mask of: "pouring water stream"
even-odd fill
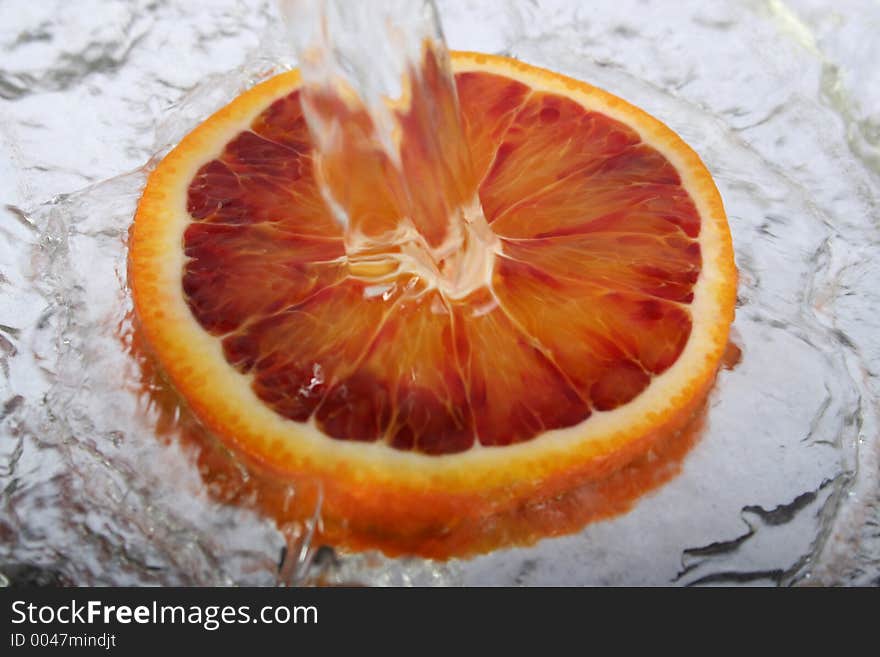
[[[315,148],[318,179],[325,198],[344,230],[347,256],[353,276],[376,282],[390,281],[406,273],[415,274],[430,287],[438,287],[448,298],[462,298],[489,282],[497,240],[489,228],[476,193],[477,184],[460,120],[455,83],[437,11],[431,0],[412,2],[347,3],[336,0],[282,0],[281,4],[300,65],[304,111]],[[348,174],[355,167],[358,172],[357,180]],[[370,199],[366,208],[360,199]]]

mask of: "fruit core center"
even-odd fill
[[[456,216],[450,217],[445,237],[438,245],[432,245],[409,218],[402,218],[393,230],[377,238],[357,232],[349,232],[346,241],[346,255],[352,277],[373,283],[389,282],[410,275],[420,278],[428,289],[435,288],[449,299],[461,299],[489,284],[496,255],[500,250],[500,241],[488,225],[478,198],[456,210]]]

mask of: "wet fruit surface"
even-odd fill
[[[189,186],[187,207],[193,221],[184,234],[186,262],[182,284],[188,306],[203,328],[222,339],[226,361],[252,378],[251,386],[261,400],[286,419],[315,422],[323,434],[340,440],[383,441],[395,449],[441,454],[526,441],[550,429],[565,428],[631,401],[678,358],[691,332],[690,304],[701,267],[699,216],[674,167],[631,128],[556,94],[532,92],[526,85],[502,76],[472,72],[457,75],[465,138],[470,148],[485,217],[502,243],[490,285],[462,299],[450,299],[410,274],[376,284],[357,279],[348,269],[341,229],[324,204],[317,186],[308,135],[297,91],[276,101],[226,146],[221,156],[203,165]]]

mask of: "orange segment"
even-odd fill
[[[505,210],[569,176],[598,168],[606,161],[639,142],[638,134],[630,128],[599,113],[588,111],[580,104],[557,94],[533,93],[518,112],[498,148],[491,168],[480,189],[480,196],[487,219],[492,222]]]
[[[341,230],[324,203],[314,179],[311,153],[302,150],[300,130],[285,136],[279,128],[272,131],[274,121],[290,119],[291,105],[298,107],[298,102],[294,96],[277,102],[255,121],[255,129],[263,131],[263,136],[246,129],[226,145],[221,156],[202,166],[189,186],[187,208],[193,219],[206,222],[235,224],[248,223],[282,223],[289,232],[342,238]],[[274,117],[280,102],[286,107],[280,118]]]
[[[555,278],[537,268],[514,261],[502,261],[499,265],[495,285],[496,294],[506,310],[551,356],[553,360],[596,410],[610,410],[631,400],[647,386],[652,375],[662,373],[680,354],[691,328],[689,313],[677,305],[640,295],[615,292],[583,282]]]
[[[689,237],[695,237],[699,231],[699,216],[688,193],[683,188],[672,166],[652,148],[639,144],[606,161],[598,168],[581,171],[555,183],[535,194],[515,203],[493,220],[493,231],[507,237],[546,237],[605,231],[645,232],[651,234],[675,232],[676,227]]]
[[[467,450],[475,443],[469,403],[460,371],[452,355],[455,347],[451,312],[447,304],[436,291],[406,294],[388,318],[359,370],[361,378],[369,382],[367,395],[381,395],[387,404],[388,421],[384,429],[386,442],[394,448],[432,454],[450,454]]]
[[[347,280],[321,291],[301,303],[248,325],[222,340],[226,359],[241,372],[253,376],[252,387],[259,398],[283,416],[292,420],[305,421],[326,400],[317,417],[328,435],[353,440],[376,440],[382,431],[386,414],[379,394],[364,394],[362,377],[357,376],[358,366],[394,306],[389,300],[365,294],[364,283]]]
[[[680,235],[658,234],[626,230],[631,222],[627,221],[620,231],[594,233],[553,238],[504,242],[504,253],[512,258],[534,264],[555,278],[576,281],[588,281],[610,290],[633,292],[669,300],[689,303],[693,298],[693,286],[700,273],[701,261],[699,244]]]
[[[310,155],[312,148],[311,139],[303,111],[300,91],[295,91],[272,102],[270,106],[260,113],[252,123],[250,127],[253,132],[271,142],[284,146],[301,155]]]
[[[329,140],[317,165],[319,175],[333,195],[333,199],[350,224],[351,236],[375,239],[396,229],[398,217],[405,212],[407,206],[406,195],[397,171],[387,152],[376,138],[376,127],[362,106],[351,106],[328,93],[315,93],[309,99],[315,114],[326,123]],[[318,189],[313,183],[313,188],[317,193]]]
[[[244,322],[278,311],[339,280],[346,275],[345,265],[339,260],[345,255],[341,240],[305,237],[287,232],[280,224],[262,224],[239,226],[210,223],[193,223],[184,232],[184,253],[189,259],[184,268],[182,287],[189,307],[201,325],[208,331],[221,334],[236,329]]]
[[[455,95],[454,81],[446,79],[436,52],[430,48],[426,50],[422,67],[410,77],[414,85],[407,110],[399,112],[401,134],[401,163],[408,181],[406,188],[409,200],[408,215],[428,245],[435,247],[442,244],[450,229],[449,218],[474,196],[478,182],[472,170],[470,153],[463,138]]]
[[[465,72],[456,76],[457,89],[461,110],[461,119],[466,141],[470,148],[472,165],[478,180],[484,179],[495,158],[501,143],[516,115],[530,93],[530,87],[504,76],[494,75],[483,72]]]
[[[464,141],[457,140],[448,91],[430,59],[401,116],[403,167],[422,185],[406,188],[363,111],[339,105],[331,96],[309,98],[318,114],[339,122],[334,150],[317,163],[303,116],[297,72],[280,75],[244,94],[189,135],[151,174],[131,232],[130,275],[136,310],[145,336],[169,378],[204,424],[237,452],[282,480],[318,482],[323,492],[323,541],[441,556],[487,549],[501,540],[534,540],[539,533],[574,530],[570,523],[523,530],[524,510],[590,481],[606,477],[682,430],[702,403],[722,358],[734,309],[736,274],[726,218],[716,188],[698,157],[668,128],[622,100],[582,83],[505,58],[458,52],[453,55]],[[397,229],[407,216],[430,244],[444,238],[441,218],[476,189],[498,245],[483,286],[464,298],[450,298],[429,272],[399,273],[392,265],[351,260],[352,235],[375,237]],[[352,223],[345,235],[318,186],[322,176]],[[415,140],[431,122],[437,110],[436,134],[426,141]],[[478,527],[489,516],[501,523],[488,533]]]
[[[489,446],[506,445],[530,439],[548,430],[571,426],[588,418],[590,409],[562,373],[543,353],[533,338],[514,324],[498,305],[493,296],[486,292],[455,307],[457,353],[466,382],[476,430],[481,444]]]

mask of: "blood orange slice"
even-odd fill
[[[317,189],[309,136],[300,105],[298,72],[283,73],[245,93],[193,131],[152,172],[138,209],[130,242],[130,280],[142,332],[175,388],[212,432],[247,460],[280,478],[318,482],[323,492],[323,539],[335,544],[441,556],[491,547],[476,526],[525,505],[560,495],[585,481],[606,477],[686,426],[703,401],[722,359],[734,310],[736,275],[729,231],[719,193],[697,155],[663,124],[623,101],[586,84],[502,57],[454,52],[452,59],[479,200],[498,245],[488,284],[457,299],[411,272],[369,281],[349,266],[342,232]],[[394,204],[373,197],[354,169],[348,207],[374,213],[368,220],[382,226]],[[511,537],[494,527],[495,542]]]

